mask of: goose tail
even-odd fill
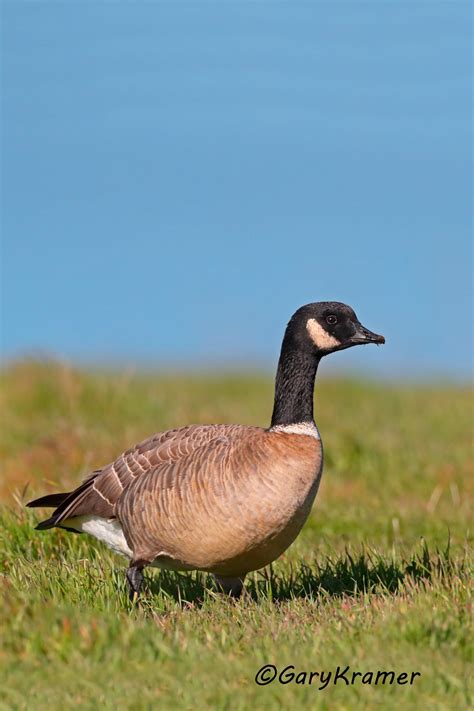
[[[47,507],[56,508],[63,504],[70,495],[71,492],[65,492],[63,493],[56,493],[47,495],[31,501],[26,504],[26,506],[31,508],[42,507]],[[51,528],[56,525],[57,515],[54,515],[49,518],[37,524],[36,530],[43,530]]]
[[[26,504],[26,506],[31,508],[42,507],[46,507],[57,508],[60,504],[64,502],[71,492],[67,492],[63,493],[57,493],[46,495],[37,499],[31,501]]]

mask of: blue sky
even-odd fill
[[[471,11],[469,2],[196,2],[3,2],[3,353],[9,359],[26,354],[51,354],[78,362],[107,362],[205,366],[256,364],[274,367],[285,322],[298,306],[309,301],[333,299],[350,302],[365,325],[387,336],[386,348],[355,349],[333,356],[335,371],[361,369],[373,375],[468,377],[471,365],[472,282],[471,277]]]

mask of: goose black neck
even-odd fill
[[[274,407],[272,417],[271,426],[292,424],[313,421],[313,396],[316,373],[320,358],[312,351],[303,349],[289,339],[284,338],[276,376]]]

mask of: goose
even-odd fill
[[[383,344],[385,339],[362,326],[352,308],[340,302],[317,302],[303,305],[292,316],[285,330],[276,376],[273,413],[269,427],[221,424],[191,425],[157,433],[121,454],[116,460],[92,472],[74,491],[47,495],[28,503],[28,507],[54,507],[52,516],[35,527],[40,530],[58,527],[71,531],[90,534],[130,560],[126,573],[130,598],[136,601],[142,587],[144,566],[153,566],[180,571],[199,570],[213,573],[219,590],[233,597],[239,597],[247,573],[264,567],[279,557],[295,540],[308,516],[317,493],[322,473],[323,455],[321,439],[313,417],[313,393],[316,373],[321,357],[360,344]]]

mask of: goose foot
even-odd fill
[[[239,598],[242,592],[244,583],[245,575],[240,577],[233,578],[227,577],[221,577],[214,575],[215,580],[219,591],[235,599]]]
[[[143,566],[137,565],[130,565],[126,572],[126,577],[128,585],[129,591],[129,597],[132,603],[137,603],[139,595],[143,582],[144,578],[143,573]]]

